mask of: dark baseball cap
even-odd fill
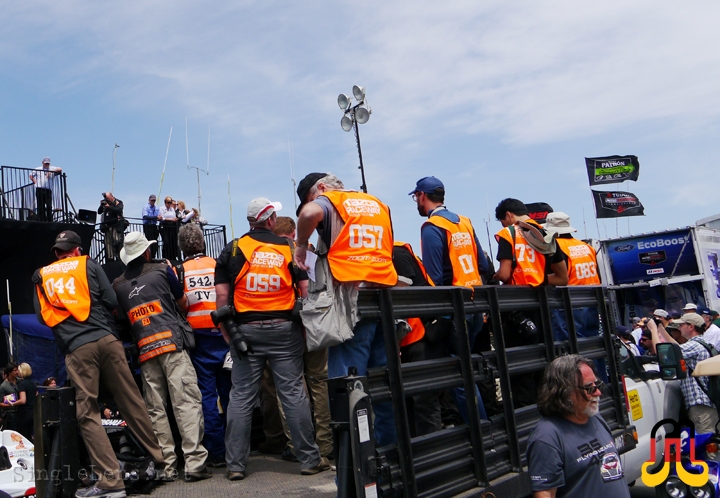
[[[329,174],[314,172],[316,173],[311,173],[305,176],[300,182],[297,189],[297,194],[300,200],[300,204],[296,211],[296,215],[298,216],[303,206],[307,203],[306,198],[311,189],[320,179],[325,178]]]
[[[445,193],[444,184],[440,180],[433,176],[429,176],[421,179],[417,181],[415,189],[407,195],[411,195],[417,192],[422,192],[427,194],[444,195]]]
[[[69,230],[61,232],[55,239],[55,244],[52,248],[52,250],[58,249],[62,251],[68,251],[73,249],[76,247],[82,247],[82,240],[76,232]]]
[[[697,313],[698,311],[698,314],[711,316],[712,315],[712,311],[710,309],[706,308],[698,308]]]
[[[630,331],[627,327],[620,325],[621,326],[616,326],[616,334],[622,337],[626,337],[627,338],[632,336]]]

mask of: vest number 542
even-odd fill
[[[383,227],[379,226],[362,224],[351,224],[349,228],[349,246],[352,248],[376,248],[378,249],[382,247]]]

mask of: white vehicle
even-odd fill
[[[13,497],[35,496],[34,447],[33,443],[16,431],[6,430],[0,432],[0,489]],[[7,451],[7,459],[4,457]]]
[[[713,309],[720,310],[720,214],[697,221],[693,226],[604,240],[600,242],[597,256],[603,283],[615,293],[610,297],[617,324],[629,324],[632,318],[648,316],[656,309],[663,309],[669,313],[678,312],[688,303]]]
[[[621,358],[620,367],[630,423],[635,426],[637,433],[637,444],[635,449],[621,455],[626,481],[630,484],[641,478],[641,465],[651,458],[651,433],[656,423],[668,417],[678,421],[683,399],[679,380],[662,380],[656,356],[633,356],[626,346],[622,345],[620,352]],[[655,462],[661,459],[664,447],[665,429],[661,427],[656,431]]]

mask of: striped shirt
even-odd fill
[[[681,381],[681,387],[686,406],[688,409],[692,406],[699,405],[714,406],[708,397],[699,386],[696,379],[701,382],[704,388],[708,389],[708,378],[704,376],[702,377],[694,377],[689,374],[686,378]],[[688,371],[691,372],[696,368],[698,362],[706,359],[710,357],[708,350],[699,342],[703,338],[700,336],[696,336],[686,342],[680,345],[684,359],[687,363]]]

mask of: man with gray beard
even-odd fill
[[[597,379],[593,361],[578,355],[568,355],[557,358],[546,368],[538,397],[537,406],[543,417],[529,437],[527,449],[527,459],[534,498],[577,497],[600,498],[610,496],[617,498],[630,498],[629,490],[625,481],[618,452],[609,427],[598,413],[603,382]]]

